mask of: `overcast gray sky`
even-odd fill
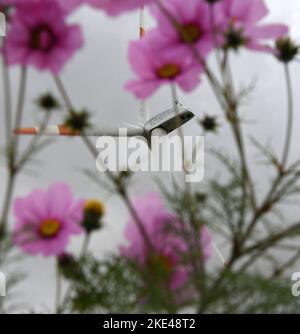
[[[124,15],[116,19],[110,19],[100,12],[83,7],[73,15],[72,21],[79,22],[83,27],[86,44],[84,49],[78,53],[65,69],[62,76],[74,104],[79,107],[88,107],[95,115],[94,119],[96,124],[120,124],[124,122],[137,123],[138,102],[128,93],[123,90],[124,83],[133,76],[127,62],[127,47],[128,41],[137,37],[138,17],[137,13]],[[14,195],[19,196],[27,194],[36,187],[46,187],[54,181],[61,180],[68,182],[78,197],[91,198],[97,197],[105,200],[107,207],[106,228],[92,240],[92,249],[99,256],[116,249],[123,239],[122,235],[125,224],[126,210],[116,198],[107,198],[101,189],[87,180],[80,172],[81,168],[95,169],[95,163],[79,139],[62,139],[57,141],[39,156],[42,163],[34,169],[35,175],[20,175]],[[232,61],[237,84],[248,84],[253,79],[257,80],[256,88],[247,101],[242,111],[246,134],[252,134],[263,143],[270,142],[277,151],[282,151],[286,120],[286,99],[283,69],[271,56],[247,52],[243,52]],[[22,288],[23,297],[37,308],[52,306],[54,286],[53,259],[44,259],[40,257],[31,257],[23,266],[29,275]],[[205,113],[218,115],[222,127],[217,136],[206,137],[206,146],[214,146],[236,154],[232,147],[232,136],[208,86],[205,82],[194,93],[186,95],[180,94],[181,101],[192,109],[199,118]],[[293,35],[300,41],[300,0],[267,0],[271,11],[268,21],[283,22],[293,26]],[[37,112],[32,102],[39,93],[55,89],[50,76],[30,69],[28,93],[26,100],[26,114],[24,118],[24,125],[34,125],[38,117]],[[292,161],[299,157],[299,149],[298,145],[300,128],[299,97],[298,89],[300,81],[300,65],[294,65],[292,70],[296,99],[295,103],[296,113],[292,153]],[[169,88],[160,90],[150,101],[151,113],[156,113],[170,107],[171,103]],[[150,174],[144,174],[137,178],[131,194],[139,194],[153,188]],[[249,156],[255,170],[255,179],[261,186],[271,177],[265,169],[257,168],[254,149],[248,148]],[[207,177],[216,173],[218,166],[212,164],[208,157],[205,172]],[[194,134],[199,129],[194,122],[185,126],[185,134]],[[18,79],[18,69],[13,69],[13,88],[16,95]],[[0,196],[3,196],[3,189],[6,178],[5,170],[0,170],[1,183]],[[77,251],[81,241],[79,237],[69,248]],[[296,212],[290,209],[290,216],[295,218]],[[59,115],[52,121],[58,123],[60,119]],[[0,137],[3,141],[3,125]],[[22,144],[26,143],[27,139],[22,138]],[[12,216],[11,223],[15,223]]]

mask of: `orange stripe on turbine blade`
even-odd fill
[[[146,33],[145,26],[145,19],[144,14],[145,16],[144,10],[144,6],[141,6],[140,11],[140,38],[143,38],[144,37]]]
[[[140,37],[143,38],[145,36],[146,32],[146,30],[142,27],[140,27]]]
[[[79,136],[82,134],[78,131],[75,131],[70,129],[63,125],[59,125],[58,127],[60,135],[65,136]]]
[[[36,135],[37,133],[37,132],[36,128],[19,128],[21,129],[16,129],[14,130],[14,134],[21,135]]]
[[[74,131],[70,129],[63,125],[57,125],[59,126],[54,126],[46,127],[43,132],[43,130],[38,128],[30,127],[32,128],[22,128],[16,129],[14,130],[14,134],[21,135],[35,135],[42,134],[49,135],[68,136],[79,136],[82,134],[78,131]],[[57,130],[54,129],[56,128]]]

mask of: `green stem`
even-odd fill
[[[18,136],[13,136],[11,141],[8,145],[7,151],[8,157],[8,181],[6,189],[4,203],[1,216],[0,223],[0,230],[4,232],[7,224],[7,219],[9,212],[10,207],[13,194],[13,191],[15,183],[15,179],[17,174],[15,168],[16,155],[17,155],[19,139]],[[19,128],[21,124],[24,108],[25,96],[26,90],[27,72],[26,67],[22,67],[21,71],[21,75],[19,91],[19,95],[17,105],[16,117],[15,124],[15,128]]]
[[[68,112],[70,112],[74,111],[74,107],[64,86],[62,81],[61,81],[60,77],[56,76],[53,76],[55,83],[59,91],[66,106],[68,110]]]
[[[62,277],[59,269],[58,258],[56,261],[56,283],[55,300],[55,314],[57,314],[61,313],[61,309],[60,304],[61,300],[62,288]]]
[[[212,37],[214,48],[214,52],[216,57],[216,61],[219,67],[221,68],[222,64],[220,55],[219,51],[221,50],[218,47],[217,36],[218,38],[218,31],[216,31],[215,22],[215,8],[214,4],[213,4],[209,6],[210,25],[210,26],[212,33]]]
[[[37,148],[41,138],[43,137],[44,133],[45,130],[49,122],[52,115],[51,111],[47,112],[46,113],[43,120],[40,124],[39,126],[40,130],[40,133],[36,135],[32,138],[30,142],[19,159],[15,164],[15,168],[17,172],[18,171],[21,170],[28,161]]]
[[[234,136],[237,146],[240,158],[241,168],[242,175],[243,179],[244,196],[247,196],[247,190],[249,190],[250,197],[252,206],[254,211],[256,211],[256,197],[254,189],[254,185],[252,180],[248,166],[246,155],[244,142],[242,129],[240,121],[238,115],[237,104],[235,91],[229,58],[227,51],[225,55],[223,74],[224,81],[225,87],[225,98],[227,101],[227,107],[228,119],[231,124]],[[246,203],[242,204],[245,205]],[[245,201],[245,199],[242,200]]]
[[[291,77],[289,67],[287,63],[284,68],[285,68],[285,76],[287,88],[288,113],[287,129],[286,133],[286,137],[282,160],[282,169],[285,169],[287,163],[290,150],[291,144],[293,125],[293,107],[294,109],[293,102],[293,94]]]
[[[3,54],[1,58],[2,64],[3,77],[4,109],[4,113],[5,117],[4,122],[6,135],[7,147],[9,144],[10,140],[12,133],[11,134],[12,126],[12,113],[11,92],[11,85],[8,67],[5,60],[6,50],[5,43],[1,43],[3,44]]]
[[[23,66],[21,69],[21,75],[19,91],[19,96],[17,104],[17,108],[15,121],[14,128],[18,128],[21,126],[23,115],[25,99],[26,90],[27,74],[27,68]],[[20,136],[14,136],[13,141],[13,146],[12,144],[13,150],[13,160],[15,161],[16,156],[18,152],[18,148],[19,140]]]
[[[91,238],[91,234],[90,233],[86,233],[83,241],[80,253],[79,260],[80,261],[82,261],[87,253]],[[68,287],[60,307],[60,309],[65,308],[67,307],[69,300],[71,296],[72,289],[72,285],[71,283]],[[72,308],[71,311],[73,311]]]
[[[178,133],[181,140],[182,148],[182,166],[183,170],[187,175],[188,171],[185,165],[184,156],[184,134],[181,126],[180,125],[180,117],[178,108],[179,98],[178,100],[178,95],[175,83],[172,83],[171,86],[171,90],[172,102],[176,117],[176,121],[178,129]]]
[[[16,176],[14,172],[8,171],[8,179],[6,189],[5,191],[4,202],[1,215],[0,228],[0,232],[5,232],[7,224],[7,219],[9,212],[10,207],[12,199],[14,186],[15,182],[15,176]]]
[[[87,253],[91,238],[91,234],[90,233],[86,233],[83,241],[82,248],[80,254],[80,260],[82,260],[85,256]]]
[[[261,207],[264,208],[273,204],[273,196],[278,187],[285,176],[284,172],[288,159],[291,143],[293,124],[293,117],[294,119],[293,110],[294,109],[293,102],[293,93],[291,77],[289,68],[287,64],[285,66],[285,74],[287,89],[287,94],[288,116],[286,137],[283,154],[281,168],[278,172],[278,174],[273,183],[270,190],[266,196]],[[255,227],[258,220],[266,213],[262,210],[255,212],[254,216],[249,226],[244,235],[243,240],[244,242],[248,238]]]

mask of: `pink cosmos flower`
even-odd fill
[[[198,51],[203,60],[213,48],[213,41],[212,34],[215,27],[213,27],[213,23],[210,18],[210,5],[203,0],[191,0],[187,1],[177,0],[169,0],[163,3],[165,10],[169,13],[170,17],[169,17],[157,6],[152,6],[152,12],[158,22],[160,33],[166,36],[171,44],[182,44],[187,46],[187,44],[194,45]],[[217,26],[221,23],[221,18],[220,5],[215,3],[215,14],[214,25]],[[170,16],[179,26],[177,27],[174,26],[174,22],[171,22]]]
[[[81,0],[57,0],[59,4],[66,12],[70,12],[72,11],[81,5],[83,1]]]
[[[193,59],[190,53],[185,46],[170,47],[165,38],[161,36],[159,30],[153,30],[147,34],[144,39],[137,41],[131,42],[129,48],[129,61],[138,79],[128,82],[124,88],[134,93],[138,98],[143,99],[148,97],[163,84],[175,83],[185,92],[191,91],[200,83],[200,75],[203,70]]]
[[[130,220],[125,232],[125,235],[130,245],[121,247],[121,254],[126,257],[135,261],[143,268],[147,268],[151,270],[151,266],[157,265],[161,265],[162,267],[169,276],[170,289],[178,289],[187,281],[189,274],[189,269],[182,259],[187,252],[188,246],[182,235],[178,231],[183,229],[182,225],[174,215],[166,210],[158,193],[148,193],[145,197],[135,200],[133,204],[137,214],[142,223],[156,253],[154,255],[149,249],[132,217]],[[199,248],[202,248],[203,259],[206,260],[211,256],[211,240],[210,233],[203,227],[199,235]]]
[[[1,9],[6,6],[10,5],[14,5],[16,2],[21,1],[21,0],[0,0],[0,7]],[[23,1],[25,0],[22,0]]]
[[[62,9],[67,13],[71,12],[73,10],[82,4],[83,0],[52,0],[53,3],[59,4]],[[2,3],[6,5],[16,5],[14,6],[25,4],[31,1],[32,2],[36,1],[37,2],[41,0],[0,0],[0,5],[1,7]]]
[[[87,3],[91,5],[96,8],[102,9],[108,14],[112,16],[115,16],[129,10],[133,10],[138,8],[149,3],[153,2],[155,0],[82,0],[82,3]]]
[[[2,9],[6,6],[10,4],[10,1],[13,1],[11,0],[0,0],[0,8],[2,12]]]
[[[239,36],[241,44],[252,50],[259,51],[265,51],[269,52],[273,50],[269,47],[261,44],[261,40],[271,39],[275,39],[287,34],[288,31],[288,27],[282,24],[271,24],[257,25],[268,13],[268,10],[263,0],[223,0],[223,11],[227,26],[235,35],[235,40]]]
[[[65,12],[54,0],[29,0],[18,5],[11,21],[11,25],[6,40],[6,55],[8,64],[30,65],[40,70],[48,70],[55,74],[59,73],[65,64],[83,44],[83,40],[79,25],[68,25],[66,22]]]
[[[13,236],[14,243],[18,245],[25,253],[36,254],[40,253],[46,256],[59,255],[63,253],[68,243],[70,236],[74,234],[78,234],[82,232],[80,225],[83,215],[84,200],[74,201],[70,188],[65,183],[55,183],[47,190],[36,190],[31,193],[27,197],[16,199],[14,203],[14,213],[17,221],[14,229]]]

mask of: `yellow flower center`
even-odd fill
[[[103,216],[105,213],[105,207],[103,203],[97,200],[90,200],[85,203],[84,210],[86,211],[95,213],[101,216]]]
[[[57,235],[61,228],[61,224],[58,220],[52,219],[48,219],[44,221],[43,221],[40,226],[40,233],[43,237],[47,238],[51,238]]]
[[[192,23],[189,23],[182,26],[182,36],[185,42],[188,43],[192,44],[196,42],[201,38],[202,34],[200,29],[196,24]]]
[[[173,79],[179,75],[181,71],[180,72],[180,67],[176,64],[169,63],[164,65],[157,70],[158,77],[164,79]]]

